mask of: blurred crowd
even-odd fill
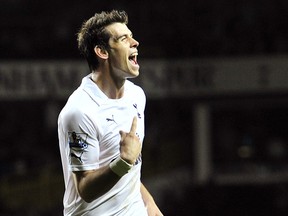
[[[282,54],[288,51],[288,32],[287,28],[288,21],[287,17],[288,3],[284,0],[252,0],[248,1],[238,0],[221,0],[217,1],[209,0],[196,0],[192,1],[186,0],[174,1],[152,0],[132,2],[123,0],[115,1],[111,0],[103,1],[96,1],[88,0],[81,2],[75,0],[67,1],[43,0],[39,1],[27,0],[8,0],[0,2],[0,25],[1,29],[0,42],[1,52],[0,59],[45,58],[79,58],[76,41],[76,33],[80,27],[82,21],[86,19],[99,10],[122,9],[126,10],[131,18],[129,25],[135,36],[140,42],[140,50],[141,58],[172,58],[212,56]]]

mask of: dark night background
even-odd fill
[[[287,89],[277,93],[249,94],[234,94],[213,96],[153,97],[147,97],[145,146],[143,150],[143,181],[154,196],[165,216],[212,216],[216,215],[253,216],[287,215],[288,211],[288,137],[287,132],[288,112]],[[129,27],[140,44],[139,49],[139,60],[155,60],[159,59],[173,62],[180,59],[232,58],[272,56],[286,56],[288,52],[288,0],[180,0],[176,1],[148,0],[86,0],[82,1],[30,0],[0,0],[0,63],[26,61],[74,61],[83,60],[77,49],[76,34],[83,21],[91,17],[95,13],[103,10],[120,9],[126,10],[129,16]],[[62,198],[64,189],[58,144],[56,123],[57,115],[67,99],[49,98],[16,99],[0,98],[0,128],[1,132],[0,171],[0,216],[13,215],[44,216],[62,214]],[[197,131],[193,124],[197,118],[194,111],[195,105],[205,103],[208,107],[211,138],[210,169],[209,177],[202,181],[198,179],[195,158],[197,151],[193,141]]]

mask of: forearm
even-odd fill
[[[142,183],[140,189],[143,201],[147,210],[148,216],[163,216],[162,212],[160,210],[156,204],[152,196],[148,191],[144,185]]]
[[[145,206],[149,204],[151,202],[155,203],[153,198],[152,196],[143,184],[141,183],[140,191],[141,191],[142,198],[144,202]]]
[[[74,172],[75,179],[75,183],[79,194],[86,202],[90,202],[96,199],[108,191],[119,181],[120,177],[115,174],[110,168],[109,165],[95,170],[79,172]]]

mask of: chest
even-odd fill
[[[130,101],[132,102],[120,104],[119,103],[113,104],[102,105],[98,111],[96,115],[96,127],[100,148],[112,148],[116,145],[118,147],[120,140],[120,136],[119,131],[121,130],[125,132],[129,132],[131,127],[132,121],[134,116],[137,116],[137,128],[136,133],[140,138],[143,143],[144,136],[144,108],[136,102]]]

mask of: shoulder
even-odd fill
[[[95,110],[95,105],[97,108],[97,106],[91,99],[83,90],[79,88],[73,92],[67,101],[67,102],[63,108],[60,113],[59,118],[63,123],[70,124],[74,122],[82,123],[86,122],[86,123],[91,121],[90,117],[92,116],[91,114],[92,110]]]

